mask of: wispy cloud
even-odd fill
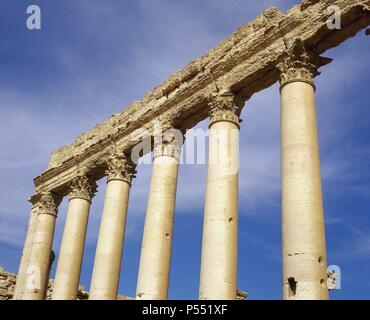
[[[86,0],[57,4],[60,13],[45,2],[45,12],[50,18],[33,45],[21,38],[18,43],[4,33],[5,42],[14,57],[0,62],[8,73],[0,73],[0,147],[2,151],[0,159],[0,243],[17,246],[20,252],[23,243],[30,207],[26,200],[33,191],[32,178],[45,170],[50,152],[63,144],[71,143],[77,136],[118,111],[133,100],[141,99],[145,92],[151,89],[173,72],[183,67],[192,59],[197,58],[243,23],[253,18],[263,10],[273,5],[285,10],[299,1],[246,1],[242,0],[168,1],[99,2]],[[368,68],[368,48],[363,37],[359,36],[326,55],[334,57],[334,61],[322,70],[322,75],[317,78],[317,103],[324,188],[334,202],[353,192],[365,199],[370,191],[368,163],[370,159],[368,138],[363,136],[370,114],[367,104]],[[255,95],[248,101],[242,114],[243,121],[240,138],[240,211],[242,216],[257,221],[276,222],[277,209],[280,205],[280,123],[279,91],[276,85]],[[206,172],[206,165],[180,167],[176,213],[190,216],[203,213]],[[149,188],[151,171],[150,165],[142,165],[133,184],[130,201],[126,238],[140,241]],[[345,250],[366,258],[369,254],[369,232],[361,228],[346,230],[346,239],[351,245]],[[104,198],[105,182],[100,181],[100,194],[94,199],[90,217],[87,244],[93,246],[97,238]],[[326,223],[331,228],[341,228],[352,223],[346,214],[333,203],[327,215]],[[259,246],[274,257],[278,254],[271,243],[248,233],[248,226],[243,226],[242,238]],[[54,248],[59,249],[68,201],[64,201],[60,209]],[[340,243],[340,233],[336,232],[331,242]],[[199,124],[197,128],[207,128],[206,121]],[[27,58],[29,69],[23,67]],[[27,40],[32,35],[23,35]]]
[[[278,246],[274,243],[263,238],[265,237],[261,236],[256,236],[246,232],[242,231],[239,232],[239,233],[241,240],[257,246],[256,250],[262,249],[261,250],[266,258],[271,259],[275,261],[281,261],[281,255],[280,246]]]

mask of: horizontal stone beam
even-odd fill
[[[132,103],[121,112],[77,138],[73,144],[60,148],[52,153],[47,171],[34,179],[36,191],[47,190],[64,196],[68,191],[68,185],[75,175],[78,169],[87,168],[95,179],[103,178],[107,160],[113,149],[127,152],[137,144],[137,140],[132,138],[137,129],[144,128],[153,135],[156,122],[160,121],[164,130],[173,127],[186,131],[209,116],[207,100],[210,95],[221,90],[228,90],[245,100],[249,99],[252,95],[272,85],[278,81],[276,66],[296,39],[300,38],[307,49],[318,55],[338,45],[370,25],[370,0],[357,1],[351,0],[304,0],[301,4],[293,7],[284,14],[275,8],[268,9],[254,20],[242,26],[235,32],[200,58],[190,63],[182,70],[174,73],[163,83],[144,95],[143,100]],[[341,10],[341,29],[329,29],[326,22],[332,14],[327,8],[334,5]]]

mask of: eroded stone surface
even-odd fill
[[[13,297],[13,293],[15,288],[16,279],[16,275],[12,273],[6,272],[1,266],[0,269],[0,300],[9,300]]]
[[[143,100],[134,102],[119,113],[114,115],[105,122],[78,137],[73,144],[61,148],[52,153],[47,171],[34,179],[37,190],[49,190],[65,196],[68,192],[68,186],[76,174],[78,168],[86,167],[94,178],[98,179],[104,176],[108,159],[112,153],[112,149],[118,149],[125,152],[129,151],[137,142],[130,139],[130,134],[142,126],[152,133],[154,122],[160,120],[165,131],[169,126],[187,130],[209,115],[208,97],[220,90],[230,91],[245,100],[255,93],[272,85],[278,80],[276,66],[297,38],[301,39],[304,45],[318,55],[348,39],[370,24],[370,1],[336,0],[306,0],[284,13],[275,8],[270,8],[257,17],[254,21],[248,22],[200,58],[189,63],[184,69],[174,73],[160,85],[144,95]],[[342,26],[341,30],[329,30],[325,24],[330,14],[326,10],[329,5],[337,5],[341,10]]]
[[[11,300],[13,297],[14,290],[16,282],[16,274],[7,272],[0,266],[0,300]],[[83,286],[79,284],[77,295],[77,300],[87,300],[89,296],[89,292],[85,291]],[[54,280],[50,279],[48,284],[47,301],[51,299],[52,292],[53,290]],[[134,298],[126,296],[119,295],[116,300],[133,300]]]

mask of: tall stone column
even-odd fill
[[[327,275],[327,262],[322,193],[319,150],[315,104],[315,87],[312,78],[318,74],[317,68],[331,61],[330,59],[313,56],[305,50],[302,43],[297,40],[288,56],[277,66],[280,72],[281,92],[281,150],[282,194],[283,284],[284,299],[328,299],[328,289],[326,285]]]
[[[70,201],[64,229],[62,241],[56,273],[52,296],[52,300],[75,300],[77,296],[77,292],[79,283],[86,233],[89,213],[91,201],[97,190],[96,182],[91,180],[85,175],[79,175],[73,179],[70,188]]]
[[[162,143],[156,143],[154,150],[154,158],[151,181],[144,231],[138,277],[136,298],[144,300],[162,300],[168,298],[168,290],[172,247],[174,216],[178,171],[179,158],[183,137],[181,133],[181,137],[168,136],[163,139]]]
[[[199,298],[204,301],[213,299],[224,300],[236,299],[237,285],[237,258],[238,226],[238,162],[239,152],[238,148],[239,130],[239,117],[243,102],[231,93],[224,93],[211,98],[210,105],[209,159],[206,189],[203,234]]]
[[[37,202],[32,204],[32,207],[29,219],[26,237],[22,253],[22,255],[17,275],[16,283],[14,292],[13,296],[13,300],[19,300],[22,298],[23,286],[26,275],[29,259],[34,231],[37,219],[38,204]]]
[[[132,180],[136,173],[134,164],[123,154],[113,156],[108,163],[108,169],[106,173],[108,177],[104,207],[97,245],[89,297],[90,300],[116,300],[118,292],[123,247],[130,188]]]
[[[30,238],[31,244],[29,255],[29,259],[25,267],[26,268],[23,283],[21,283],[21,300],[43,300],[46,296],[46,290],[49,278],[49,272],[51,256],[51,252],[54,234],[56,217],[57,217],[57,209],[60,203],[61,198],[49,192],[45,192],[37,196],[37,217],[35,222],[33,234],[31,240]]]

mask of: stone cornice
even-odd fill
[[[87,201],[91,202],[92,199],[97,191],[97,185],[95,181],[94,181],[86,175],[84,174],[79,174],[76,176],[72,178],[70,185],[70,191],[69,193],[70,199],[78,198],[87,200]]]
[[[245,100],[254,94],[272,85],[280,79],[276,67],[286,56],[287,50],[297,38],[301,39],[305,47],[318,56],[327,50],[337,46],[370,24],[370,0],[363,1],[341,0],[320,0],[318,1],[305,1],[300,5],[294,6],[284,14],[274,7],[264,12],[254,20],[242,26],[234,33],[197,60],[190,63],[182,70],[175,73],[163,83],[145,95],[143,100],[132,104],[123,111],[81,136],[71,145],[62,147],[52,154],[47,171],[34,179],[36,191],[47,190],[66,196],[71,180],[75,177],[77,168],[87,164],[93,164],[89,173],[95,180],[104,177],[106,165],[111,153],[112,141],[123,152],[128,153],[135,143],[129,136],[137,129],[144,127],[150,134],[154,135],[154,122],[160,119],[164,130],[175,126],[184,132],[209,116],[208,98],[215,92],[221,90],[230,91]],[[341,10],[342,29],[338,30],[331,30],[326,27],[326,19],[331,15],[324,9],[331,5],[337,5]]]
[[[108,181],[117,180],[121,180],[131,184],[133,178],[135,178],[136,170],[136,166],[131,160],[130,162],[130,157],[123,154],[113,154],[109,159],[107,163],[108,167],[106,173]]]

